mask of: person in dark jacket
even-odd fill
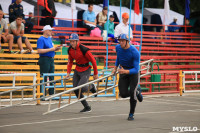
[[[47,3],[45,3],[44,16],[46,16],[45,23],[45,25],[51,25],[49,26],[53,27],[54,21],[54,17],[56,16],[57,12],[55,8],[54,0],[47,0]]]
[[[9,22],[11,23],[16,20],[17,16],[21,16],[23,17],[22,20],[22,22],[26,25],[24,26],[28,28],[26,30],[25,28],[25,33],[26,33],[30,34],[32,29],[33,29],[33,23],[29,22],[26,22],[25,19],[25,15],[23,13],[23,6],[21,4],[22,0],[17,0],[9,6]]]
[[[14,21],[15,21],[17,16],[22,16],[23,18],[24,21],[23,6],[20,4],[22,1],[23,0],[17,0],[9,6],[9,23],[13,22]],[[25,21],[22,22],[24,23]]]

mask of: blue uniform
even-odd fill
[[[46,49],[53,48],[53,44],[51,38],[50,37],[46,38],[42,36],[38,39],[37,44],[37,49]],[[39,54],[41,58],[42,56],[49,57],[54,57],[55,56],[55,52],[53,51],[51,51],[43,54]]]
[[[127,69],[129,70],[129,74],[137,74],[139,71],[140,55],[139,51],[133,46],[131,44],[130,47],[127,49],[125,49],[121,48],[120,44],[119,43],[116,47],[117,57],[115,64],[115,66],[117,66],[121,65],[121,66],[125,68],[123,69]]]
[[[16,17],[18,16],[22,16],[24,18],[23,10],[23,6],[20,4],[17,5],[16,3],[17,2],[13,3],[9,6],[9,21],[10,23],[14,21],[15,21]]]
[[[116,47],[117,57],[115,65],[116,66],[118,67],[119,65],[123,67],[124,69],[129,70],[129,74],[120,74],[119,79],[118,86],[120,94],[121,97],[123,98],[130,97],[130,110],[128,120],[134,120],[134,118],[133,118],[137,102],[136,90],[137,90],[139,75],[139,70],[140,54],[138,50],[132,45],[127,49],[123,49],[119,43]]]

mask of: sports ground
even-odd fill
[[[27,105],[5,108],[0,110],[0,133],[68,133],[136,133],[174,133],[179,131],[200,133],[200,93],[194,93],[192,94],[185,94],[182,96],[178,96],[178,94],[162,95],[144,96],[144,101],[141,103],[138,102],[136,109],[134,121],[129,121],[127,120],[129,108],[129,99],[122,99],[116,100],[113,98],[94,98],[88,99],[89,103],[92,107],[92,112],[88,113],[78,113],[84,107],[79,103],[75,104],[61,110],[45,115],[41,115],[47,111],[47,102],[44,102],[40,105]],[[51,106],[58,106],[55,104]]]

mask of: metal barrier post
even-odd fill
[[[40,90],[40,86],[37,86],[37,94],[36,95],[37,99],[39,99],[41,94]],[[38,73],[37,76],[38,79],[40,79],[40,73]],[[40,105],[40,100],[37,100],[37,105]],[[37,80],[37,84],[41,83],[40,82],[40,80]]]
[[[116,100],[120,99],[119,98],[119,89],[117,89],[119,88],[115,89]],[[116,85],[117,79],[117,74],[115,74],[114,79],[115,77],[114,81],[114,85]]]
[[[183,88],[184,90],[183,85],[183,81],[182,83],[184,75],[182,74],[182,70],[180,70],[179,77],[180,78],[179,83],[180,96],[182,96]]]

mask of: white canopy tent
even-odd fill
[[[168,25],[172,22],[173,22],[173,18],[176,17],[177,17],[177,24],[179,25],[183,25],[184,15],[178,13],[171,10],[170,10],[169,14],[170,12],[170,18],[164,18],[164,9],[152,8],[144,8],[144,17],[147,18],[147,24],[150,24],[151,20],[151,16],[154,14],[156,14],[160,15],[161,19],[163,24]],[[165,24],[164,22],[165,20]]]

